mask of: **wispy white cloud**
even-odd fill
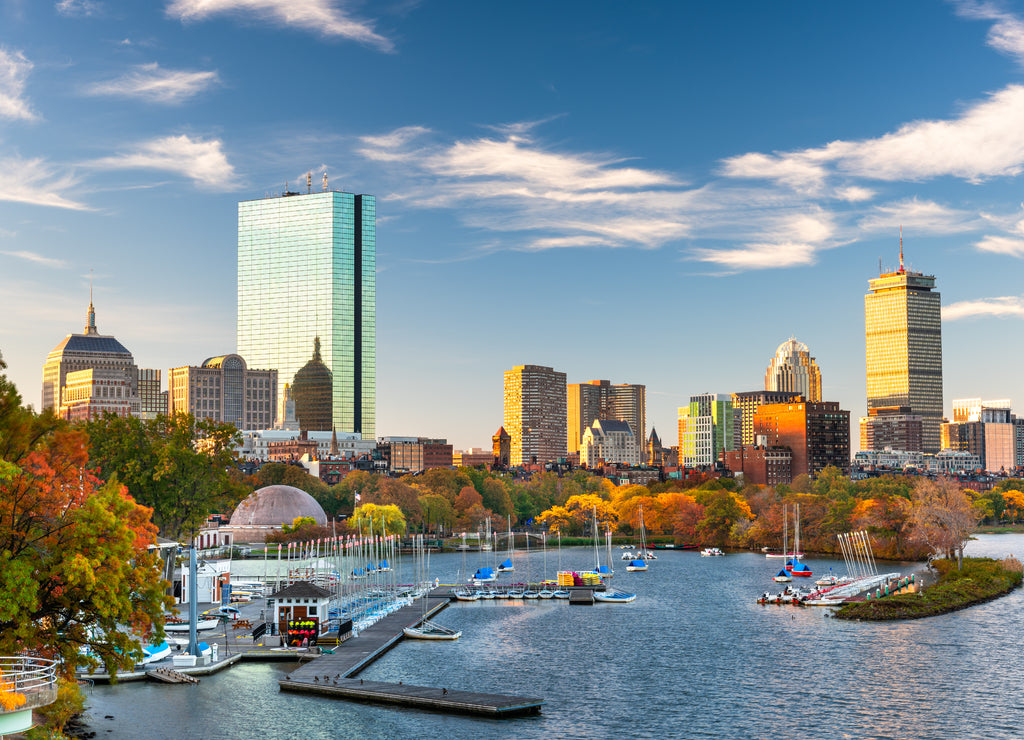
[[[984,316],[1000,318],[1024,318],[1024,296],[1006,296],[956,302],[942,307],[942,320],[947,321],[953,321]]]
[[[532,135],[536,122],[491,127],[497,135],[444,143],[433,142],[429,129],[417,126],[404,127],[387,133],[362,137],[356,152],[369,160],[400,170],[401,190],[395,195],[415,207],[455,209],[461,219],[472,227],[514,235],[507,247],[531,250],[587,246],[655,248],[689,233],[690,226],[684,205],[689,196],[679,179],[665,172],[624,165],[624,158],[590,153],[551,151]]]
[[[383,51],[393,51],[393,43],[387,38],[377,33],[371,22],[353,18],[333,0],[171,0],[167,6],[167,14],[182,21],[203,20],[211,16],[225,14],[253,17],[310,31],[324,35],[344,38],[375,47]]]
[[[840,200],[852,203],[868,201],[874,198],[876,194],[872,189],[860,186],[848,186],[835,189],[835,197]]]
[[[976,213],[951,208],[932,201],[913,197],[874,206],[858,222],[859,228],[866,232],[888,232],[894,235],[901,225],[909,232],[923,234],[959,233],[977,230],[985,225],[985,220]]]
[[[0,172],[5,173],[0,179],[0,201],[6,201],[76,210],[87,210],[87,206],[70,198],[68,193],[78,186],[78,177],[69,171],[63,171],[39,158],[29,159],[10,157],[0,160]]]
[[[986,235],[973,245],[981,251],[1021,258],[1024,257],[1024,238],[1017,238],[1009,236],[995,235]]]
[[[837,246],[835,239],[836,228],[832,214],[818,208],[808,213],[792,214],[776,218],[773,225],[766,229],[760,240],[747,242],[741,246],[720,249],[700,248],[693,250],[693,257],[699,261],[714,263],[732,271],[791,267],[815,264],[818,250]]]
[[[918,181],[944,176],[952,176],[974,183],[993,177],[1019,175],[1024,165],[1024,85],[1011,85],[968,107],[959,118],[910,122],[901,126],[896,131],[877,138],[854,141],[834,141],[823,147],[789,152],[749,153],[726,159],[723,163],[723,172],[727,177],[768,179],[804,192],[819,192],[829,176],[834,174],[876,180],[899,181]]]
[[[41,255],[37,253],[25,250],[18,251],[0,251],[1,254],[33,262],[47,267],[58,268],[63,268],[67,266],[66,261]]]
[[[62,15],[75,17],[92,15],[99,10],[101,4],[92,0],[59,0],[55,6],[58,13]]]
[[[1024,22],[1014,16],[999,9],[995,4],[988,2],[961,1],[957,3],[957,9],[960,15],[974,19],[995,21],[988,34],[987,43],[992,47],[1024,64]]]
[[[238,186],[234,183],[235,172],[223,151],[221,141],[194,139],[186,135],[178,135],[159,138],[139,143],[132,149],[121,154],[92,161],[87,164],[94,167],[106,169],[142,169],[164,171],[184,176],[203,187],[233,189]]]
[[[32,110],[24,95],[27,77],[34,65],[19,51],[8,51],[0,46],[0,118],[5,118],[17,120],[34,120],[38,117]]]
[[[157,62],[138,66],[118,78],[89,85],[84,89],[87,95],[138,98],[164,104],[178,104],[208,89],[219,82],[217,71],[200,71],[161,69]]]

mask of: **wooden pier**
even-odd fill
[[[593,590],[587,589],[579,589],[571,592],[569,601],[570,605],[593,605],[595,602]]]
[[[189,684],[198,684],[200,679],[169,668],[158,668],[145,672],[146,677],[163,683],[180,684],[186,683]]]
[[[351,678],[335,678],[325,675],[319,675],[314,682],[304,681],[280,681],[281,689],[317,694],[361,702],[391,704],[434,711],[488,716],[498,718],[519,716],[539,713],[544,702],[533,698],[471,692],[452,689],[369,681]]]
[[[462,691],[451,689],[368,681],[355,678],[357,674],[404,639],[403,628],[418,626],[424,619],[422,602],[415,602],[393,612],[359,634],[293,671],[278,683],[282,690],[321,694],[355,701],[392,704],[436,711],[475,714],[496,717],[507,717],[539,713],[545,701],[532,698]],[[430,618],[448,606],[449,598],[435,590],[428,598],[426,617]]]

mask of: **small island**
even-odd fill
[[[948,613],[991,600],[1008,593],[1021,585],[1024,568],[1019,560],[1011,556],[1000,560],[988,558],[963,558],[959,569],[957,559],[943,559],[931,563],[938,573],[938,581],[917,593],[903,593],[844,605],[832,615],[840,619],[880,621],[923,618]]]

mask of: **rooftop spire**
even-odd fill
[[[899,227],[899,257],[900,263],[898,272],[901,273],[905,272],[904,265],[903,247],[902,234],[902,224]]]
[[[93,289],[92,270],[90,270],[90,301],[87,314],[87,321],[85,329],[85,335],[93,335],[98,334],[98,330],[96,326],[95,315],[95,311],[93,303]]]

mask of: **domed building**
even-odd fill
[[[808,346],[791,338],[779,346],[775,356],[770,363],[766,372],[765,383],[765,390],[799,393],[809,402],[817,402],[822,400],[821,372],[814,358],[810,355]]]
[[[231,529],[234,542],[263,542],[268,533],[280,530],[284,524],[290,524],[298,517],[310,517],[318,524],[325,527],[329,519],[320,504],[309,494],[295,487],[284,485],[270,485],[256,491],[241,502],[237,507],[225,529]]]
[[[322,361],[320,350],[320,340],[317,336],[314,341],[314,352],[312,357],[295,375],[291,387],[291,395],[294,400],[295,413],[301,431],[331,431],[333,427],[333,384],[331,371]]]

